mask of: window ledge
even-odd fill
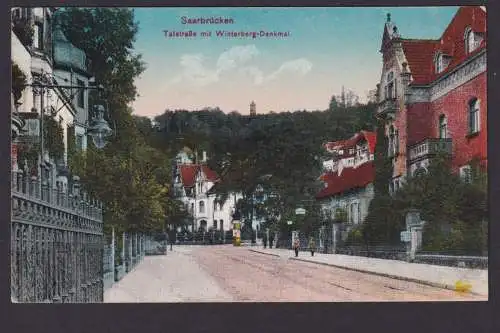
[[[473,132],[466,135],[466,138],[469,139],[473,138],[479,135],[480,132],[478,131],[474,132]]]

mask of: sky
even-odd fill
[[[251,101],[255,101],[258,113],[304,110],[323,110],[327,108],[332,95],[340,94],[342,87],[353,91],[365,100],[369,90],[374,89],[380,78],[382,60],[379,51],[387,13],[391,13],[391,18],[403,38],[439,38],[459,7],[398,7],[288,8],[135,8],[135,16],[140,26],[134,49],[143,56],[147,69],[136,81],[139,96],[133,104],[135,114],[152,117],[161,114],[168,109],[172,110],[181,109],[196,110],[208,107],[219,107],[225,112],[237,111],[248,115]],[[216,31],[288,32],[289,36],[261,37],[216,37]],[[233,20],[233,24],[183,24],[183,18],[201,18],[220,17]],[[197,37],[167,37],[164,30],[171,32],[192,31],[197,33]],[[201,32],[213,32],[210,37],[201,36]]]

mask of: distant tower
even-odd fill
[[[251,116],[255,116],[256,114],[256,105],[254,101],[252,101],[250,105],[250,114]]]
[[[341,98],[342,106],[343,107],[345,108],[346,106],[346,98],[344,86],[342,86]]]

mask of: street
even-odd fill
[[[285,257],[278,257],[252,252],[246,247],[220,246],[174,246],[173,251],[163,256],[149,256],[133,271],[104,293],[104,301],[109,303],[124,302],[292,302],[335,302],[366,301],[370,302],[391,301],[483,301],[488,297],[460,293],[452,291],[384,277],[316,264],[292,260]],[[306,252],[301,256],[309,256]]]

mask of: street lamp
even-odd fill
[[[106,140],[112,133],[112,131],[108,124],[104,118],[105,108],[101,105],[94,106],[95,110],[95,117],[92,121],[91,125],[88,130],[88,134],[92,137],[93,142],[97,149],[102,149],[106,144]]]

